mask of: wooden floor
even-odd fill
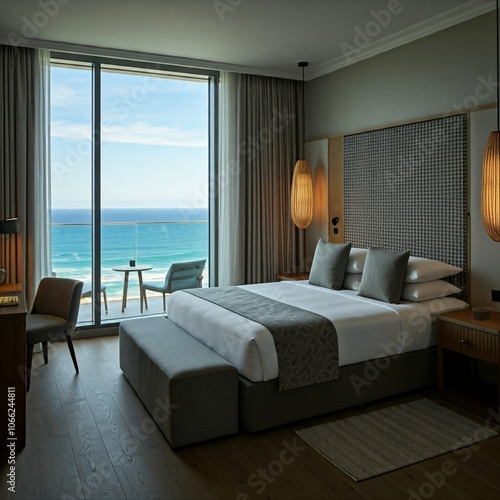
[[[433,393],[411,394],[255,434],[244,431],[237,435],[173,451],[125,379],[118,365],[118,337],[103,337],[74,341],[81,374],[76,376],[66,344],[56,343],[51,344],[48,365],[42,366],[42,354],[35,355],[31,390],[28,394],[27,447],[16,456],[16,494],[7,492],[5,459],[2,459],[1,498],[22,499],[162,499],[348,499],[352,498],[405,499],[435,498],[448,499],[466,498],[485,499],[500,498],[500,436],[469,448],[470,453],[451,453],[357,484],[295,435],[295,429],[372,410],[425,396],[433,398]]]

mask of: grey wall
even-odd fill
[[[485,85],[482,80],[495,79],[495,12],[487,14],[342,69],[306,83],[306,138],[318,138],[342,134],[442,114],[458,108],[470,108],[480,105],[496,102],[495,90],[491,84]]]
[[[495,13],[492,12],[430,36],[306,83],[306,133],[309,141],[306,147],[306,156],[310,155],[314,169],[328,162],[327,141],[322,138],[392,125],[402,122],[443,115],[450,111],[464,111],[479,106],[496,103],[495,70]],[[480,211],[481,168],[483,151],[489,133],[495,126],[495,111],[488,110],[471,112],[469,126],[470,158],[470,247],[471,305],[490,305],[500,310],[500,305],[490,303],[491,288],[500,289],[500,244],[491,241],[482,227]],[[328,232],[328,219],[320,220],[315,217],[315,225],[306,230],[307,248],[310,253],[318,238]],[[318,186],[321,199],[326,196],[324,187]]]
[[[313,219],[310,225],[306,230],[306,254],[308,262],[312,262],[312,258],[318,240],[321,239],[328,241],[328,219],[329,215],[328,210],[328,140],[309,142],[305,147],[305,154],[310,164],[313,181],[314,200],[313,213]]]

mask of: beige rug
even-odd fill
[[[357,416],[304,429],[298,430],[297,434],[355,481],[361,481],[461,448],[497,435],[494,431],[426,399],[416,401]]]

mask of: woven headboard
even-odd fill
[[[344,240],[362,248],[374,247],[395,250],[410,250],[412,255],[440,260],[461,267],[464,271],[449,280],[463,290],[462,298],[466,298],[468,293],[468,188],[467,119],[466,115],[456,115],[449,117],[431,120],[346,136],[343,144]]]

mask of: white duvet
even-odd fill
[[[250,291],[321,315],[331,320],[337,329],[340,366],[426,348],[436,343],[434,323],[436,314],[469,307],[464,301],[449,297],[417,303],[404,302],[396,305],[361,297],[353,290],[336,291],[312,285],[305,281],[285,281],[281,282],[240,286]],[[271,380],[278,377],[278,363],[273,338],[265,327],[228,310],[184,291],[171,294],[168,306],[168,318],[173,322],[236,366],[240,374],[254,382]]]

